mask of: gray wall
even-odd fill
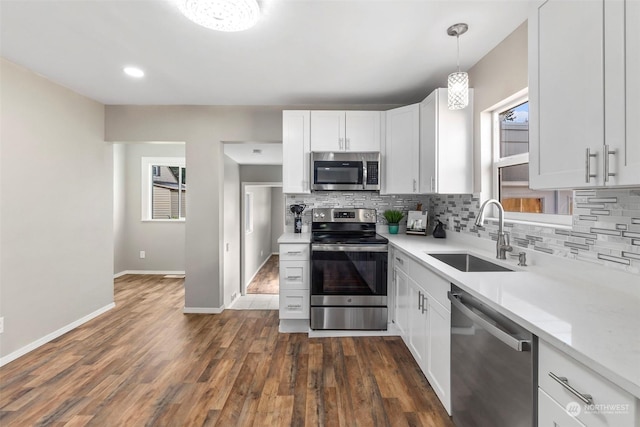
[[[284,233],[284,195],[282,191],[282,187],[271,187],[271,222],[272,226],[271,247],[271,253],[278,253],[279,249],[277,241],[280,236]]]
[[[141,161],[142,157],[185,157],[185,144],[163,144],[141,143],[139,144],[114,144],[124,151],[125,163],[125,200],[123,236],[118,239],[123,243],[116,247],[115,257],[118,262],[116,273],[129,270],[138,271],[162,271],[181,272],[185,271],[185,222],[161,222],[141,221]],[[146,256],[143,260],[138,256],[141,250],[146,251]],[[189,221],[189,207],[187,206],[187,221]]]
[[[216,312],[222,307],[224,290],[221,284],[224,272],[223,250],[224,245],[223,194],[224,165],[221,140],[280,140],[282,131],[282,107],[225,107],[203,106],[106,106],[105,133],[107,141],[133,142],[156,141],[186,141],[186,163],[189,169],[189,189],[187,193],[188,217],[186,224],[185,269],[187,274],[185,285],[185,306],[188,311]]]
[[[240,225],[241,221],[240,200],[240,188],[239,165],[228,156],[224,156],[224,221],[223,240],[225,244],[224,251],[224,268],[223,272],[224,296],[223,300],[225,307],[229,306],[233,300],[234,295],[240,296]]]
[[[245,192],[253,194],[253,231],[248,233],[243,230],[245,234],[244,261],[244,275],[245,287],[249,283],[262,264],[270,257],[272,248],[271,193],[271,187],[259,186],[245,186]]]
[[[240,165],[240,178],[241,182],[274,182],[278,183],[282,182],[282,165]]]
[[[2,156],[0,162],[1,179],[0,208],[1,227],[0,232],[0,316],[4,316],[5,330],[0,336],[0,356],[6,356],[76,321],[113,303],[113,182],[112,178],[113,160],[112,145],[104,142],[104,108],[101,104],[74,93],[4,59],[0,59],[0,135]]]
[[[125,222],[126,220],[126,147],[122,144],[113,144],[113,170],[114,222],[113,230],[114,236],[114,263],[113,270],[115,274],[126,270],[125,244],[126,238]]]

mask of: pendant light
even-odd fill
[[[468,104],[468,92],[469,84],[468,73],[460,71],[459,58],[459,36],[468,31],[468,25],[464,23],[459,23],[451,26],[447,29],[447,34],[450,36],[456,36],[457,44],[457,71],[448,75],[448,108],[451,110],[464,109]]]
[[[179,10],[189,19],[197,24],[213,30],[232,32],[245,30],[255,25],[259,18],[260,10],[256,0],[177,0],[176,2]]]

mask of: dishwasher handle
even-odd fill
[[[489,333],[513,349],[522,352],[530,351],[531,347],[531,340],[522,340],[507,333],[494,325],[486,314],[484,316],[473,311],[464,304],[461,299],[461,295],[457,293],[449,292],[447,294],[451,304],[459,310],[470,319],[482,327]]]

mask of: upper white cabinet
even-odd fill
[[[381,112],[377,111],[311,111],[311,151],[326,152],[344,151],[359,152],[372,151],[376,152],[380,151],[381,139]]]
[[[295,110],[293,111],[283,111],[283,193],[310,193],[310,111],[306,110]]]
[[[419,188],[421,193],[467,194],[473,193],[473,152],[472,148],[473,132],[473,89],[469,89],[469,104],[466,108],[459,110],[449,110],[447,103],[447,89],[440,88],[431,93],[420,105],[420,177]]]
[[[393,194],[414,194],[419,193],[420,129],[420,104],[415,104],[386,111],[386,135],[383,153],[383,189],[380,193]]]
[[[640,36],[636,30],[640,22],[640,3],[633,0],[602,0],[583,2],[549,0],[533,7],[529,19],[530,171],[530,184],[532,188],[574,188],[608,186],[640,185],[640,62]]]

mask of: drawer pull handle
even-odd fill
[[[301,276],[287,276],[287,278],[286,276],[287,280],[297,279],[301,279],[303,277]]]
[[[554,372],[549,372],[549,376],[561,385],[567,390],[573,394],[577,397],[584,403],[587,405],[593,405],[593,397],[589,394],[585,394],[581,393],[574,388],[570,385],[568,379],[565,377],[560,377],[553,373]]]
[[[404,263],[404,260],[400,258],[397,257],[395,258],[397,262],[401,265],[405,264]]]
[[[303,252],[301,251],[288,251],[287,254],[292,255],[296,254],[300,254]]]

